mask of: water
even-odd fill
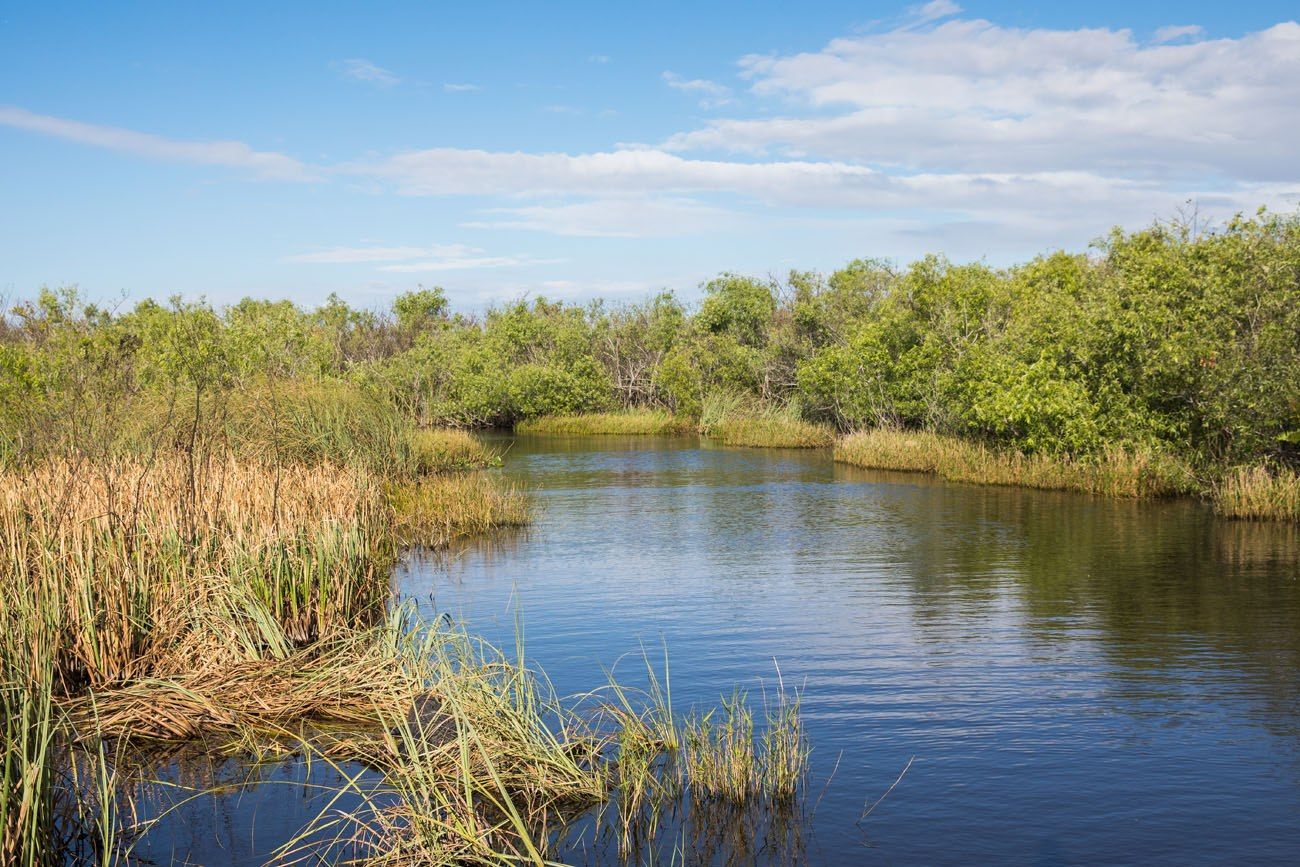
[[[777,675],[803,689],[805,722],[814,749],[803,844],[806,861],[817,864],[1277,863],[1300,860],[1300,532],[1291,527],[1219,521],[1197,502],[1123,503],[1070,494],[951,485],[916,475],[869,472],[834,464],[825,453],[719,448],[692,439],[510,437],[504,474],[535,493],[538,521],[525,533],[469,545],[445,557],[412,558],[397,574],[399,587],[428,613],[450,613],[503,646],[513,647],[520,615],[528,654],[564,694],[584,692],[604,682],[604,666],[635,682],[643,668],[641,649],[670,655],[674,705],[681,711],[713,704],[739,682],[757,696]],[[271,783],[188,805],[146,849],[165,864],[169,852],[203,864],[256,863],[328,800],[298,765],[263,772]],[[898,781],[865,820],[861,814]]]
[[[806,843],[812,863],[1273,863],[1300,859],[1300,542],[1293,528],[1219,521],[1197,502],[1123,503],[1072,494],[951,485],[916,475],[858,471],[811,452],[724,449],[690,440],[515,437],[504,472],[537,496],[538,523],[521,537],[469,546],[447,562],[415,559],[401,575],[401,589],[509,647],[514,642],[516,609],[522,612],[526,649],[564,694],[591,689],[624,654],[619,673],[636,676],[642,642],[656,655],[668,645],[675,705],[712,704],[737,681],[755,688],[774,680],[776,659],[786,683],[801,685],[813,757],[812,800],[820,799]],[[860,817],[912,760],[906,775],[864,822]]]

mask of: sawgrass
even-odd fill
[[[1196,487],[1191,471],[1178,460],[1144,449],[1111,446],[1098,455],[1085,458],[1001,451],[954,437],[934,433],[871,428],[844,436],[835,444],[835,460],[860,467],[933,473],[954,482],[1079,491],[1118,498],[1152,498],[1191,492]]]
[[[527,498],[519,489],[495,476],[481,473],[454,473],[394,484],[390,487],[388,495],[393,523],[391,531],[402,545],[441,548],[460,538],[490,533],[504,528],[525,526],[530,520]]]
[[[1215,510],[1226,517],[1253,519],[1293,521],[1300,521],[1300,473],[1287,468],[1273,469],[1262,467],[1238,468],[1227,473],[1214,490]]]
[[[763,448],[820,448],[832,445],[835,438],[833,428],[804,420],[796,404],[777,406],[762,404],[740,395],[724,392],[715,392],[704,399],[699,425],[700,433],[727,445]]]
[[[414,473],[420,475],[478,469],[501,464],[500,456],[487,447],[482,441],[465,430],[448,428],[413,430],[408,436]]]
[[[529,434],[594,435],[599,434],[626,435],[678,435],[693,432],[694,426],[691,420],[682,418],[662,410],[646,409],[636,409],[619,412],[545,416],[518,422],[515,426],[515,432]]]

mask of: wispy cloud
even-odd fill
[[[672,237],[714,231],[737,222],[737,214],[693,199],[647,195],[596,199],[573,202],[484,209],[486,219],[462,223],[465,228],[529,230],[565,236],[594,237]]]
[[[381,271],[396,273],[409,273],[436,272],[532,266],[561,263],[563,259],[554,258],[540,259],[527,256],[466,256],[396,264],[380,267]]]
[[[277,152],[259,151],[240,141],[193,141],[179,140],[117,127],[94,124],[35,113],[15,106],[0,106],[0,125],[146,158],[183,163],[228,167],[248,171],[259,177],[291,181],[306,181],[319,179],[317,173],[292,157]]]
[[[350,78],[383,88],[389,88],[401,83],[402,79],[391,71],[363,58],[352,58],[343,60],[340,64],[343,74]]]
[[[717,82],[704,79],[687,79],[673,71],[665,71],[662,75],[663,80],[671,88],[693,94],[698,97],[700,106],[704,108],[716,108],[732,103],[732,92],[730,88]]]
[[[477,92],[483,90],[482,86],[471,83],[457,83],[449,82],[443,84],[442,88],[445,92],[454,93]]]
[[[428,257],[460,257],[480,251],[462,244],[452,244],[446,245],[435,244],[426,246],[383,246],[337,247],[325,250],[296,254],[285,257],[281,261],[288,263],[317,264],[342,264],[388,262],[397,262]]]
[[[612,61],[610,56],[601,54],[593,54],[588,57],[588,62],[598,64],[607,64]]]
[[[923,26],[932,22],[959,14],[963,11],[962,7],[951,0],[931,0],[926,3],[909,7],[907,11],[907,25],[914,28]]]
[[[1157,44],[1165,44],[1182,40],[1196,39],[1202,37],[1205,29],[1199,25],[1171,25],[1160,27],[1154,32],[1152,41]]]
[[[485,251],[479,248],[457,243],[453,244],[434,244],[423,246],[375,246],[339,247],[287,256],[280,261],[295,264],[377,264],[379,271],[394,273],[409,273],[466,270],[544,264],[560,260],[538,259],[521,255],[499,256],[483,255]]]

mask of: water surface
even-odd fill
[[[641,645],[669,647],[674,704],[681,710],[714,703],[738,681],[757,693],[777,675],[804,689],[804,716],[814,749],[810,799],[817,807],[804,842],[809,863],[1273,863],[1297,860],[1300,845],[1300,542],[1294,527],[1221,521],[1197,502],[1126,503],[1073,494],[947,484],[921,475],[862,471],[833,463],[825,452],[726,449],[692,439],[511,437],[504,473],[536,495],[538,523],[523,535],[467,546],[448,558],[415,558],[399,573],[400,587],[428,612],[449,612],[501,644],[512,645],[521,613],[527,651],[563,694],[585,691],[601,682],[603,665],[635,678]],[[861,816],[910,762],[893,792],[863,821]]]

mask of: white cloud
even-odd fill
[[[1158,28],[1153,35],[1153,43],[1163,44],[1185,39],[1193,39],[1201,37],[1204,33],[1204,28],[1198,25],[1171,25]]]
[[[483,89],[480,85],[469,83],[449,83],[443,83],[442,89],[446,92],[454,93],[467,92],[477,92]]]
[[[724,106],[732,103],[732,92],[730,88],[719,83],[704,79],[687,79],[671,71],[665,71],[662,75],[664,82],[671,88],[693,94],[698,96],[700,106],[704,108],[714,108]]]
[[[343,74],[347,77],[383,88],[388,88],[401,83],[402,79],[389,70],[379,66],[368,60],[360,58],[352,58],[341,61]]]
[[[1131,176],[1251,178],[1257,180],[1296,179],[1293,143],[1300,132],[1300,24],[1289,22],[1238,38],[1143,46],[1126,30],[1089,29],[1063,30],[1005,28],[987,21],[957,19],[921,31],[907,28],[834,40],[820,51],[784,56],[746,56],[739,64],[755,95],[781,101],[784,117],[718,120],[667,140],[667,149],[786,154],[928,171],[1005,172],[1081,170]]]
[[[465,228],[530,230],[566,236],[595,237],[666,237],[704,233],[737,223],[737,214],[692,199],[661,197],[637,196],[596,199],[567,203],[484,209],[490,219],[462,223]]]
[[[637,197],[670,222],[673,208],[671,194],[742,197],[774,207],[839,211],[841,221],[870,215],[905,214],[924,223],[1001,226],[1006,244],[1028,237],[1053,237],[1057,243],[1080,243],[1112,225],[1142,225],[1192,199],[1219,216],[1264,205],[1289,209],[1297,205],[1300,181],[1169,184],[1157,179],[1085,171],[889,173],[841,161],[783,161],[749,162],[690,159],[655,149],[632,149],[590,154],[537,154],[454,149],[434,149],[396,155],[378,163],[348,165],[344,170],[391,183],[400,194],[415,196],[564,197],[562,204],[531,203],[495,210],[496,219],[475,222],[474,227],[521,228],[564,234],[627,235],[638,234]],[[697,213],[700,232],[714,228],[705,213]],[[655,234],[656,220],[640,227],[640,234]]]
[[[257,151],[240,141],[183,141],[116,127],[93,124],[35,113],[14,106],[0,106],[0,124],[28,131],[142,157],[182,163],[228,167],[244,170],[263,178],[292,181],[317,180],[317,175],[296,159],[276,152]]]
[[[607,64],[611,61],[611,57],[607,55],[595,54],[588,57],[588,62],[598,64]]]

